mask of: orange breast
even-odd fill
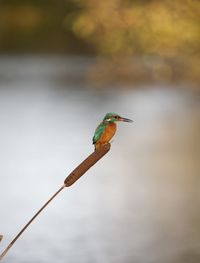
[[[114,123],[110,123],[110,125],[109,123],[99,139],[100,144],[101,143],[104,143],[109,142],[114,135],[116,131],[116,124]]]
[[[102,145],[110,141],[111,139],[114,135],[116,131],[116,125],[115,123],[112,123],[108,124],[104,131],[98,140],[95,144],[95,149],[97,149]]]

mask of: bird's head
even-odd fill
[[[134,122],[130,119],[124,118],[120,116],[116,113],[107,113],[104,118],[103,121],[106,122],[113,123],[117,121],[130,122]]]

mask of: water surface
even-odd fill
[[[111,151],[72,187],[63,191],[37,219],[16,243],[5,258],[5,262],[26,263],[66,262],[75,263],[180,263],[200,263],[200,211],[199,207],[200,197],[200,137],[199,133],[200,123],[200,110],[199,95],[191,90],[164,86],[144,87],[136,89],[120,88],[96,89],[84,79],[84,74],[93,63],[91,59],[80,58],[18,57],[13,58],[3,57],[0,60],[0,175],[1,181],[0,216],[0,233],[5,236],[0,245],[1,251],[44,202],[62,185],[67,174],[94,150],[91,141],[96,126],[106,112],[115,111],[125,117],[134,119],[134,124],[121,123],[112,144]]]

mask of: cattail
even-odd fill
[[[90,155],[79,165],[73,170],[65,180],[64,183],[65,186],[68,187],[70,186],[78,180],[87,170],[91,167],[100,159],[110,150],[110,144],[108,143],[106,144],[105,144],[96,150]]]
[[[6,248],[0,255],[0,260],[2,260],[9,250],[22,234],[27,228],[34,220],[44,209],[65,187],[69,187],[70,186],[74,183],[91,167],[109,151],[111,145],[108,143],[103,145],[97,149],[90,155],[79,165],[74,169],[64,181],[64,185],[58,189],[58,191],[51,196],[48,200],[37,212],[28,222],[14,238]],[[1,241],[3,237],[1,234],[0,237],[0,241]]]

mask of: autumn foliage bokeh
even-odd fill
[[[89,55],[96,56],[98,61],[91,73],[92,78],[100,82],[99,71],[104,76],[103,79],[112,80],[116,79],[139,82],[152,81],[170,81],[187,82],[197,85],[200,81],[200,52],[200,30],[199,23],[200,3],[198,0],[174,1],[165,0],[161,1],[155,0],[137,0],[133,1],[129,0],[109,0],[105,1],[91,0],[87,0],[55,1],[51,0],[35,1],[31,0],[25,1],[21,0],[15,1],[1,1],[0,6],[0,53],[63,53],[77,55]]]

